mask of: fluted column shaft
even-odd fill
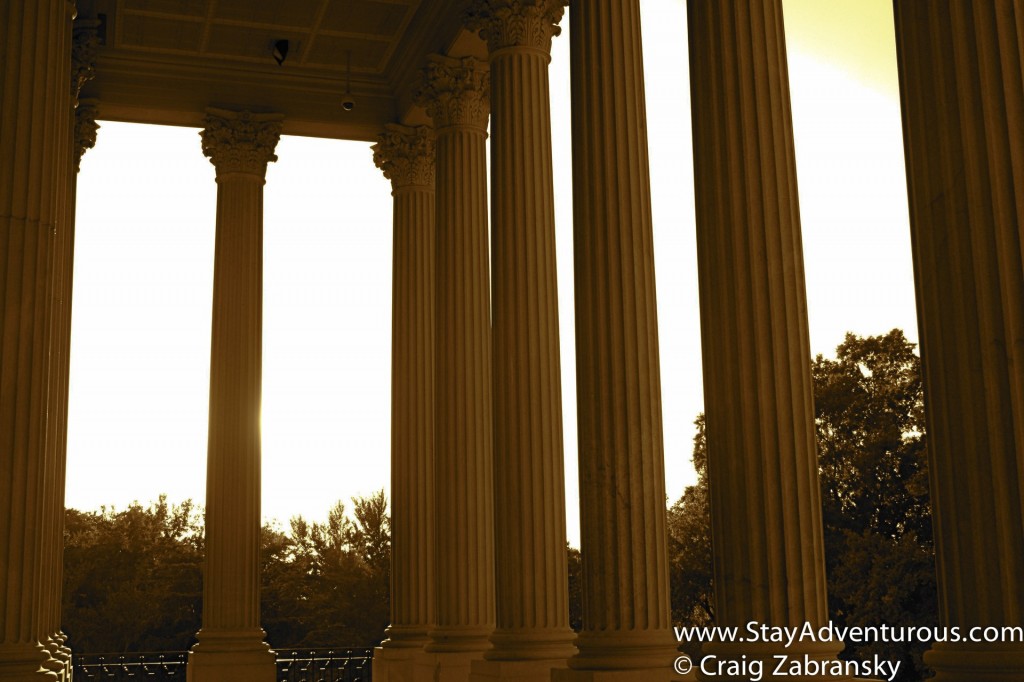
[[[434,397],[435,221],[434,176],[435,150],[432,130],[426,127],[412,128],[389,126],[374,147],[374,161],[391,181],[393,190],[393,277],[391,463],[391,526],[392,532],[390,621],[385,642],[374,654],[373,677],[380,682],[412,680],[412,657],[422,650],[434,620],[435,592]]]
[[[894,2],[913,252],[924,379],[931,489],[941,620],[945,626],[1024,626],[1024,258],[1024,7],[1017,0],[917,2]],[[937,643],[924,659],[936,672],[935,680],[1017,680],[1024,665],[1024,645],[1018,642],[974,643]]]
[[[418,96],[433,120],[436,133],[435,465],[436,477],[436,627],[431,630],[427,652],[461,654],[447,658],[460,661],[449,669],[440,661],[440,679],[467,679],[469,659],[478,658],[490,645],[487,639],[494,627],[494,564],[491,349],[488,260],[486,165],[487,66],[470,58],[460,60],[434,56],[428,64],[424,87]]]
[[[520,661],[517,673],[510,664],[479,667],[480,679],[498,678],[560,665],[575,652],[568,622],[567,567],[555,236],[548,70],[552,35],[557,34],[564,3],[558,0],[479,0],[469,9],[469,25],[488,41],[490,53],[493,346],[494,350],[494,428],[496,551],[496,630],[491,639],[495,647],[484,656],[491,661]]]
[[[392,388],[392,602],[392,619],[387,641],[394,646],[410,645],[422,646],[434,617],[434,482],[433,427],[434,233],[435,208],[433,186],[397,188],[394,195],[395,220]]]
[[[13,1],[0,5],[0,131],[0,680],[55,680],[62,663],[52,660],[46,647],[53,633],[52,582],[55,570],[54,530],[59,522],[57,483],[64,478],[53,446],[54,418],[49,410],[55,372],[54,327],[58,319],[56,261],[67,231],[65,203],[70,162],[70,61],[73,6],[65,0]]]
[[[437,255],[436,310],[436,455],[438,583],[437,628],[431,635],[434,648],[452,645],[465,637],[482,649],[494,623],[494,565],[490,339],[484,155],[484,135],[482,130],[438,131]]]
[[[592,0],[570,4],[571,46],[575,285],[581,538],[584,578],[584,624],[578,640],[579,654],[569,661],[569,667],[581,673],[571,679],[669,679],[675,644],[670,627],[662,417],[654,267],[639,5],[638,0]]]
[[[202,627],[189,661],[189,679],[194,682],[243,679],[274,680],[274,656],[262,641],[264,633],[260,626],[260,479],[261,457],[260,420],[262,352],[262,204],[267,162],[277,160],[273,153],[281,130],[280,116],[211,111],[202,132],[203,150],[215,166],[218,187],[214,274],[205,537],[205,550]]]
[[[777,626],[824,625],[828,619],[804,273],[786,55],[781,0],[689,0],[688,9],[701,322],[714,565],[716,625],[743,626],[750,621]],[[788,647],[714,643],[705,648],[710,652],[767,656],[772,653],[805,654],[824,659],[833,658],[843,645],[805,642]]]
[[[47,571],[46,578],[47,646],[52,658],[49,668],[68,679],[71,673],[71,652],[64,644],[66,637],[61,630],[63,577],[64,515],[69,376],[77,175],[84,152],[95,144],[97,110],[94,102],[79,102],[79,95],[82,85],[94,76],[98,21],[75,19],[73,26],[70,87],[71,103],[66,116],[69,145],[69,155],[65,170],[67,181],[63,196],[61,222],[66,228],[58,233],[55,244],[53,278],[53,320],[51,329],[50,384],[48,391],[48,420],[47,441],[48,456],[55,463],[48,485],[50,517],[47,521],[46,541],[48,554],[44,562]]]

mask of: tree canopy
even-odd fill
[[[812,362],[830,618],[843,626],[894,625],[937,625],[937,603],[927,478],[926,442],[920,360],[900,329],[881,336],[863,337],[847,334],[832,360],[819,355]],[[679,623],[698,625],[713,623],[712,549],[707,470],[707,447],[702,414],[697,418],[692,459],[699,478],[669,510],[668,519],[673,618]],[[913,642],[906,644],[877,643],[848,648],[844,656],[860,657],[878,654],[892,660],[902,660],[900,680],[922,680],[925,670],[920,657],[927,643]]]
[[[191,646],[202,621],[203,512],[190,501],[169,506],[164,496],[146,508],[136,502],[123,511],[105,508],[97,512],[66,511],[63,607],[63,625],[73,651],[103,653],[184,650]],[[329,511],[326,523],[310,523],[301,517],[291,518],[289,534],[273,524],[262,527],[262,582],[261,619],[272,647],[370,647],[383,639],[389,611],[390,549],[390,519],[383,490],[369,496],[354,498],[351,517],[340,501]]]
[[[330,510],[326,523],[308,523],[300,517],[292,518],[290,535],[273,528],[264,528],[262,623],[271,643],[280,646],[304,647],[373,646],[381,641],[389,621],[390,586],[390,519],[383,490],[368,497],[353,499],[353,519],[347,515],[343,504],[339,502]]]

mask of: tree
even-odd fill
[[[710,504],[707,481],[707,466],[705,421],[703,413],[695,419],[696,433],[694,437],[693,462],[699,482],[686,488],[682,497],[669,509],[667,519],[669,541],[671,601],[674,621],[694,625],[706,625],[713,622],[712,563],[712,549],[710,525]]]
[[[812,362],[830,615],[839,626],[936,625],[937,604],[927,479],[927,465],[920,360],[900,329],[881,336],[861,338],[849,333],[831,360],[818,355]],[[698,417],[692,458],[699,478],[668,511],[673,617],[682,624],[702,625],[713,621],[710,524],[707,471],[707,450],[702,415]],[[927,643],[913,642],[892,644],[878,643],[848,647],[843,655],[859,657],[878,654],[892,660],[902,660],[900,680],[919,680],[926,673],[920,656]]]
[[[311,562],[306,554],[301,556],[295,551],[296,543],[294,532],[290,537],[275,524],[264,524],[261,534],[261,624],[267,634],[267,640],[277,646],[297,646],[302,643],[308,629],[310,603],[315,597],[315,588],[308,576],[312,573]]]
[[[583,625],[583,578],[582,557],[580,551],[567,543],[568,600],[569,604],[569,624],[574,631],[579,632]]]
[[[262,617],[269,641],[295,647],[373,646],[381,641],[389,621],[390,585],[390,520],[387,510],[387,500],[382,490],[367,497],[352,498],[354,519],[349,517],[343,503],[339,501],[329,511],[326,523],[309,523],[300,516],[291,519],[289,536],[271,528],[265,528]]]
[[[812,365],[815,393],[815,410],[826,526],[860,533],[869,530],[895,539],[911,532],[926,543],[931,541],[930,509],[928,504],[925,456],[923,395],[919,359],[901,331],[894,330],[885,336],[862,338],[849,334],[838,348],[835,361],[817,355]]]
[[[889,625],[917,626],[937,624],[937,592],[928,489],[923,393],[920,360],[900,329],[895,329],[883,336],[862,338],[848,333],[832,360],[817,356],[812,364],[815,395],[815,418],[818,441],[826,558],[831,617],[839,624],[851,626]],[[921,679],[926,670],[920,657],[928,644],[918,641],[904,644],[873,643],[848,648],[848,655],[867,656],[878,654],[892,660],[901,659],[901,680]]]
[[[203,547],[203,515],[189,502],[170,507],[162,495],[159,502],[145,508],[136,502],[123,511],[82,512],[72,509],[66,511],[63,623],[73,649],[80,652],[113,653],[188,649],[201,623]],[[308,523],[301,517],[292,518],[288,534],[272,523],[264,526],[261,533],[262,590],[261,620],[274,647],[364,647],[381,642],[389,618],[390,520],[383,490],[368,497],[353,498],[353,519],[340,501],[329,512],[326,523]]]
[[[203,553],[202,518],[190,500],[175,506],[168,506],[164,495],[157,502],[145,508],[135,501],[124,511],[102,508],[100,512],[81,512],[71,509],[66,511],[63,602],[63,626],[74,650],[97,652],[116,652],[184,649],[191,645],[200,622],[201,600],[201,570]]]
[[[382,489],[366,498],[353,498],[354,521],[350,526],[346,539],[349,549],[356,557],[359,573],[359,584],[353,596],[356,617],[352,621],[357,633],[357,640],[368,646],[377,644],[383,639],[384,631],[390,620],[391,530],[386,498]]]

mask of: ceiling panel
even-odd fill
[[[221,20],[295,27],[310,27],[316,19],[321,6],[331,4],[329,0],[216,0],[212,19],[216,21]]]
[[[200,49],[203,31],[203,26],[200,22],[130,14],[126,14],[121,18],[120,31],[120,39],[123,45],[147,50],[172,51],[186,53],[194,53]]]
[[[130,11],[137,10],[173,15],[179,15],[199,17],[204,17],[207,12],[207,6],[211,0],[119,0],[118,4],[121,9]]]
[[[406,3],[399,4],[366,0],[357,2],[351,1],[334,2],[329,5],[324,15],[320,28],[327,31],[364,34],[370,36],[393,38],[403,26],[407,15],[415,9]]]
[[[316,67],[337,68],[346,69],[348,54],[351,50],[351,67],[354,72],[378,72],[382,70],[384,57],[388,54],[390,43],[387,41],[328,35],[319,35],[312,41],[305,59],[307,65]]]

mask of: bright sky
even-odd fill
[[[103,122],[96,147],[85,155],[79,177],[69,426],[67,506],[84,509],[154,500],[163,492],[173,501],[204,500],[212,275],[216,188],[213,168],[201,152],[197,130]],[[265,224],[263,436],[263,511],[266,519],[323,519],[333,502],[390,486],[391,187],[374,165],[368,143],[284,137],[266,177]],[[805,256],[812,352],[831,354],[847,330],[866,336],[901,326],[912,341],[917,337],[891,7],[887,0],[785,0],[787,35]],[[685,11],[684,0],[644,0],[642,7],[661,358],[667,494],[673,502],[693,479],[690,457],[693,419],[703,409]],[[569,540],[579,546],[573,329],[568,21],[554,42],[551,73]]]

